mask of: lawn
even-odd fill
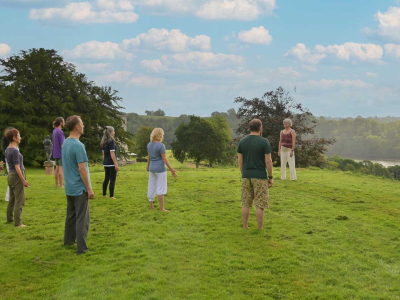
[[[96,198],[90,201],[91,221],[88,242],[90,252],[84,255],[76,255],[76,246],[63,247],[63,237],[66,202],[64,191],[53,186],[54,177],[44,175],[43,169],[27,169],[27,175],[31,187],[26,190],[27,199],[22,218],[27,228],[17,228],[5,223],[6,201],[0,201],[0,209],[3,213],[3,220],[0,224],[0,299],[329,299],[400,299],[400,221],[399,182],[343,172],[312,169],[298,169],[298,182],[275,180],[275,185],[270,191],[270,210],[266,211],[265,229],[258,232],[253,209],[248,230],[241,229],[240,178],[237,168],[201,168],[196,170],[172,161],[178,172],[178,179],[169,178],[169,192],[165,199],[169,213],[148,210],[146,164],[142,163],[122,168],[117,177],[116,194],[117,200],[102,198],[101,186],[104,175],[101,166],[91,167],[91,176]],[[7,177],[0,177],[0,192],[4,195]],[[279,169],[275,169],[275,177],[279,177]]]

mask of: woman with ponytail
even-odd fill
[[[101,146],[103,154],[103,164],[105,172],[105,178],[103,184],[103,196],[107,198],[107,189],[109,184],[110,195],[111,199],[116,199],[114,196],[114,192],[117,173],[119,170],[117,159],[117,149],[114,137],[115,136],[115,132],[114,128],[110,126],[106,126],[104,130],[103,135],[101,142]]]
[[[55,176],[55,180],[56,186],[61,187],[59,188],[64,188],[63,184],[64,180],[63,176],[62,153],[62,146],[65,140],[64,131],[63,133],[62,129],[65,125],[65,120],[61,117],[57,117],[53,123],[53,159],[54,157],[56,163]]]

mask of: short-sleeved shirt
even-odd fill
[[[18,148],[16,148],[8,147],[5,152],[5,158],[8,165],[9,171],[10,172],[16,172],[15,165],[19,165],[20,169],[23,170],[25,169],[23,162],[23,156],[20,152]]]
[[[71,196],[79,196],[83,194],[83,192],[87,192],[87,189],[80,175],[78,163],[86,162],[85,163],[88,174],[89,182],[90,184],[90,174],[88,164],[88,159],[85,148],[84,144],[78,140],[74,138],[67,138],[63,145],[62,157],[63,163],[63,169],[65,184],[65,191],[66,195]]]
[[[147,145],[147,149],[150,157],[150,164],[149,171],[152,172],[157,173],[161,173],[166,172],[166,167],[161,155],[162,154],[166,153],[166,149],[164,144],[160,142],[151,142]]]
[[[64,143],[65,139],[65,138],[64,134],[62,130],[58,128],[55,128],[53,131],[53,140],[52,138],[53,146],[53,154],[52,154],[54,159],[58,159],[62,158],[62,144]]]
[[[269,154],[272,152],[272,148],[268,140],[260,136],[256,135],[249,135],[240,140],[238,147],[237,152],[243,154],[243,167],[242,178],[246,178],[267,179],[267,175],[265,159],[265,154]]]
[[[114,140],[107,143],[107,144],[102,150],[104,153],[103,166],[106,167],[110,167],[114,166],[114,163],[111,156],[111,152],[114,152],[117,159],[117,149],[115,141]]]

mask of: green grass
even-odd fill
[[[76,247],[63,247],[63,237],[66,202],[64,192],[53,186],[53,176],[44,176],[44,170],[30,169],[26,172],[32,188],[26,189],[27,199],[22,218],[28,228],[21,229],[5,223],[6,202],[0,200],[0,209],[3,213],[4,222],[0,222],[0,294],[2,299],[326,299],[400,299],[400,244],[399,233],[400,221],[399,182],[328,170],[298,169],[298,182],[276,180],[275,185],[270,191],[270,209],[266,214],[264,231],[258,231],[253,209],[248,231],[241,229],[240,180],[238,169],[232,168],[210,169],[206,168],[192,169],[172,161],[179,173],[177,181],[169,175],[169,192],[166,198],[166,207],[170,212],[149,211],[146,197],[148,176],[143,163],[122,168],[117,178],[116,201],[101,197],[102,167],[91,167],[91,177],[97,198],[90,201],[91,221],[88,242],[90,252],[84,255],[76,256]],[[6,177],[0,177],[0,190],[3,196],[6,186]],[[275,177],[279,177],[279,169],[275,169]]]

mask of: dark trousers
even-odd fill
[[[64,244],[65,246],[74,244],[77,239],[77,253],[79,254],[87,252],[88,248],[86,243],[89,227],[90,221],[89,204],[88,193],[83,191],[83,194],[78,196],[67,196],[67,213],[65,225]]]
[[[105,178],[103,184],[103,194],[104,196],[107,195],[107,189],[109,183],[110,197],[114,197],[114,192],[116,179],[117,173],[115,169],[115,167],[104,167],[105,173]]]
[[[14,222],[15,226],[21,225],[21,218],[22,210],[25,204],[25,195],[24,186],[17,172],[12,172],[8,174],[8,183],[10,195],[9,196],[9,200],[7,208],[7,222]],[[25,178],[25,174],[23,170],[23,174]]]

